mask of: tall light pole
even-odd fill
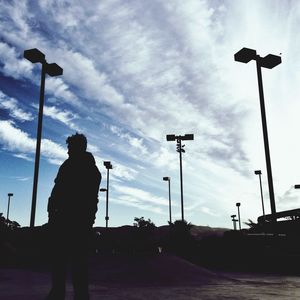
[[[45,56],[42,52],[35,48],[34,49],[24,50],[24,58],[25,58],[33,63],[42,63],[40,92],[39,107],[38,122],[36,147],[35,160],[34,177],[33,184],[32,203],[31,210],[30,227],[34,227],[36,206],[37,191],[38,181],[39,165],[40,159],[40,151],[42,131],[43,110],[44,102],[45,80],[46,74],[47,74],[53,77],[58,76],[63,74],[63,70],[60,66],[55,63],[48,64],[46,60]]]
[[[236,203],[236,204],[238,211],[238,216],[239,226],[239,230],[241,230],[241,226],[240,211],[240,207],[241,203]]]
[[[106,197],[106,214],[105,218],[106,222],[106,228],[108,228],[108,222],[109,218],[108,213],[108,207],[109,191],[109,170],[112,169],[112,166],[110,161],[104,161],[104,163],[103,163],[107,170],[107,180]]]
[[[171,189],[170,184],[171,178],[169,177],[163,177],[164,182],[165,181],[168,181],[168,185],[169,199],[169,220],[170,226],[172,222],[171,207]]]
[[[261,198],[262,204],[263,216],[265,220],[265,215],[264,202],[263,197],[262,184],[261,177],[262,173],[261,170],[256,170],[254,171],[255,175],[259,175],[260,188]]]
[[[231,215],[232,220],[233,224],[233,229],[236,230],[236,222],[238,222],[237,218],[236,220],[236,215]]]
[[[182,153],[185,153],[185,150],[183,149],[185,146],[186,145],[182,145],[182,140],[194,140],[194,135],[192,134],[186,134],[183,136],[179,135],[179,137],[173,134],[171,135],[167,135],[166,137],[167,141],[177,141],[177,150],[175,150],[179,153],[180,169],[180,178],[181,196],[181,211],[182,221],[184,221],[184,211],[183,192],[183,184],[182,165]]]
[[[257,73],[259,94],[261,114],[262,124],[264,143],[266,163],[267,169],[268,183],[270,200],[272,217],[273,221],[276,222],[276,209],[274,192],[273,183],[271,163],[269,146],[267,126],[266,117],[265,105],[264,100],[263,85],[262,78],[261,67],[271,69],[280,64],[281,62],[281,57],[276,55],[270,54],[264,57],[260,57],[255,50],[247,48],[243,48],[234,55],[235,61],[246,63],[252,60],[256,60]]]
[[[9,215],[10,203],[10,199],[13,195],[13,193],[8,193],[8,201],[7,216],[7,221],[9,219]]]

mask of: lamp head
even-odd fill
[[[24,58],[25,58],[33,63],[37,63],[38,62],[42,63],[45,62],[45,56],[41,51],[36,48],[32,48],[34,49],[29,49],[24,51]]]
[[[253,172],[257,175],[261,175],[262,174],[261,170],[256,170]]]
[[[175,141],[176,137],[175,138],[175,134],[171,134],[173,135],[166,135],[166,140],[169,141]]]
[[[163,180],[166,181],[170,181],[170,177],[163,177]]]
[[[112,169],[112,166],[110,161],[104,161],[103,163],[107,170],[108,169]]]
[[[8,193],[9,198],[10,197],[13,196],[13,193]]]
[[[242,203],[236,203],[236,205],[238,208],[241,204]]]
[[[105,188],[100,188],[100,192],[106,192],[108,190]]]
[[[300,189],[300,184],[297,184],[293,187],[296,189]]]
[[[55,63],[50,63],[52,64],[47,64],[46,69],[46,73],[51,76],[54,77],[54,76],[58,76],[63,74],[63,70],[60,66]]]
[[[234,56],[234,60],[240,62],[247,63],[252,60],[255,60],[256,58],[256,50],[251,49],[247,48],[243,48],[237,52]]]
[[[181,140],[194,140],[194,135],[192,134],[186,134],[183,136],[181,136]]]
[[[261,66],[266,68],[271,69],[280,64],[281,62],[281,58],[282,57],[271,54],[269,54],[263,58],[260,59],[260,64]]]

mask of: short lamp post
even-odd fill
[[[240,207],[241,203],[236,203],[236,204],[238,211],[238,216],[239,226],[239,230],[241,230],[241,226],[240,211]]]
[[[48,64],[46,60],[45,56],[39,49],[33,48],[34,49],[24,50],[24,58],[25,58],[33,63],[42,63],[41,78],[40,93],[39,108],[38,121],[37,134],[36,147],[35,160],[34,177],[33,184],[32,203],[31,210],[30,227],[34,227],[35,220],[36,204],[37,193],[38,179],[39,168],[40,156],[40,152],[42,132],[43,109],[44,103],[45,80],[46,74],[47,74],[53,77],[58,76],[63,74],[63,70],[60,66],[55,63]]]
[[[10,200],[13,195],[13,193],[8,193],[8,201],[7,216],[7,220],[9,220],[9,216],[10,204]]]
[[[272,220],[276,223],[276,209],[273,182],[271,163],[269,146],[267,125],[264,98],[263,87],[261,67],[271,69],[280,64],[281,62],[281,57],[276,55],[270,54],[264,57],[260,57],[255,50],[247,48],[243,48],[234,55],[235,61],[246,63],[250,62],[252,60],[256,61],[258,84],[260,103],[261,115],[263,134],[264,141],[265,155],[267,170],[268,182],[270,201],[271,206]]]
[[[105,218],[106,224],[106,228],[108,228],[108,222],[109,218],[108,213],[108,209],[109,193],[109,170],[112,169],[112,165],[110,161],[104,161],[104,163],[103,163],[107,170],[107,180],[106,197],[106,214]]]
[[[169,202],[169,222],[171,226],[172,223],[171,207],[171,189],[170,184],[171,178],[169,177],[163,177],[163,180],[168,182],[168,186]]]
[[[265,220],[265,215],[264,202],[263,197],[262,184],[261,177],[262,173],[261,170],[256,170],[254,171],[255,175],[259,175],[260,189],[261,196],[262,206],[263,216]]]
[[[237,218],[236,220],[236,215],[231,215],[232,220],[233,224],[233,229],[236,230],[236,222],[238,222]]]
[[[177,141],[177,150],[175,150],[179,153],[180,169],[180,178],[181,196],[181,211],[182,221],[184,221],[184,211],[183,192],[183,184],[182,165],[182,153],[185,153],[185,150],[183,149],[185,146],[186,145],[182,145],[182,140],[194,140],[194,135],[192,134],[186,134],[183,136],[179,135],[179,137],[173,134],[171,135],[167,135],[166,137],[167,141]]]

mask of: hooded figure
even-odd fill
[[[65,286],[67,266],[68,262],[71,262],[73,284],[75,295],[75,299],[89,299],[88,292],[88,251],[89,239],[91,236],[91,230],[94,223],[97,210],[98,196],[98,192],[101,180],[101,175],[95,163],[95,160],[92,154],[86,151],[87,145],[87,141],[84,135],[77,133],[67,139],[69,158],[63,163],[59,169],[51,195],[48,202],[48,209],[50,236],[52,259],[52,289],[47,299],[55,299],[57,300],[65,298]]]

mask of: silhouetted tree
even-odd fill
[[[145,220],[144,217],[136,217],[134,218],[136,231],[135,234],[135,246],[136,250],[141,251],[149,251],[151,252],[157,247],[155,238],[154,237],[154,231],[156,227],[154,223],[150,220],[152,219]]]
[[[263,230],[262,224],[260,223],[256,223],[251,220],[251,219],[248,219],[248,222],[244,222],[244,224],[250,227],[249,230],[249,231],[254,232],[262,232]]]
[[[144,217],[139,217],[141,218],[135,217],[134,219],[135,223],[138,228],[143,228],[154,229],[156,227],[154,223],[150,220],[152,219],[145,220]]]
[[[169,249],[179,255],[185,256],[189,256],[195,249],[195,241],[190,231],[191,229],[194,225],[189,222],[189,223],[185,220],[177,220],[173,223],[169,222],[170,228],[170,234],[168,246]]]

